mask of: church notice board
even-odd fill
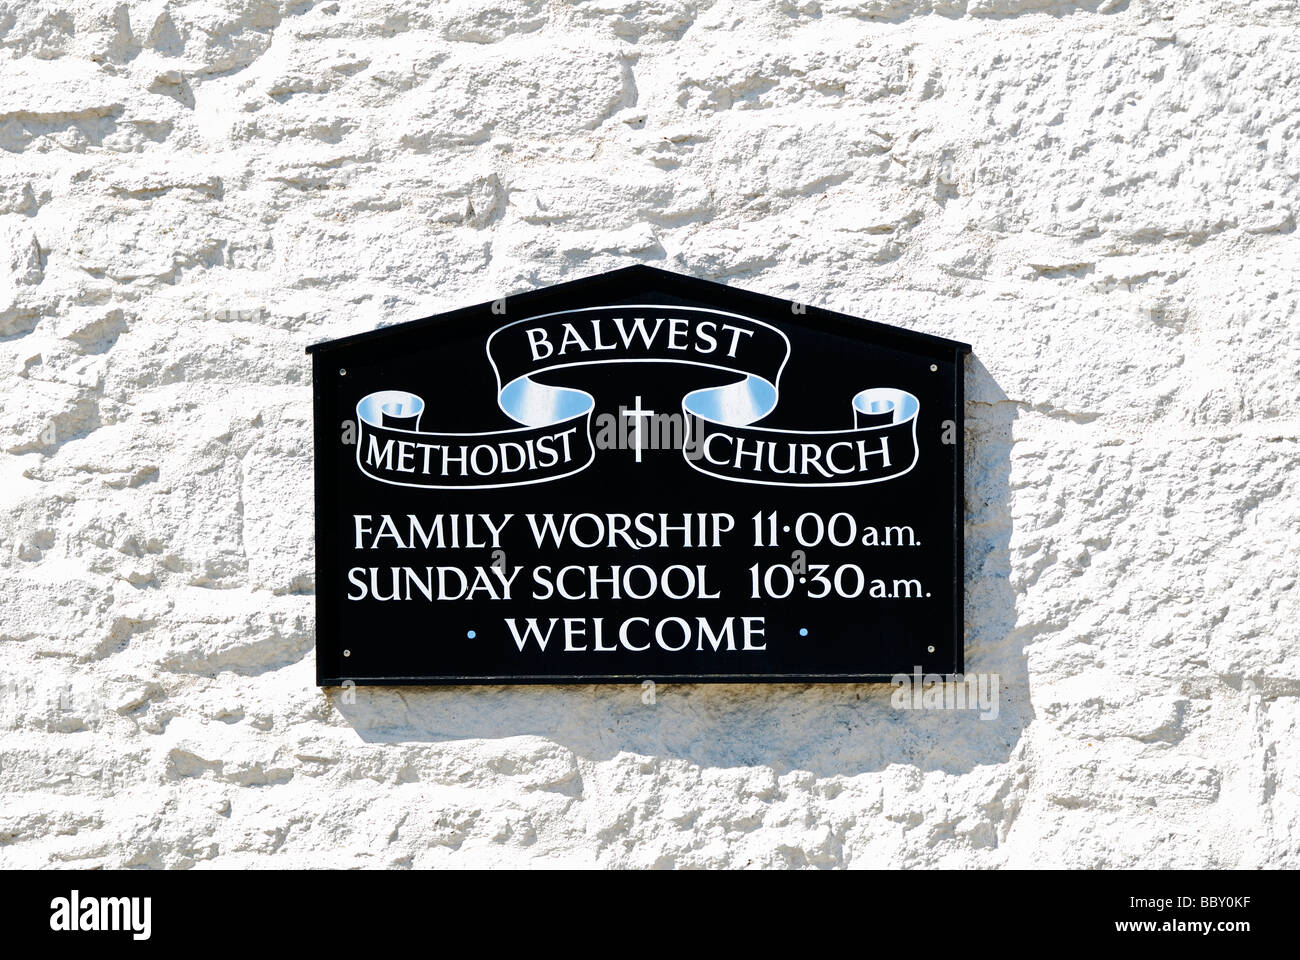
[[[317,678],[320,685],[686,681],[886,681],[898,674],[957,674],[963,671],[963,370],[968,345],[641,266],[637,266],[313,346],[317,632]]]

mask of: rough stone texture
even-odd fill
[[[0,0],[0,864],[7,866],[507,865],[696,866],[1300,866],[1300,405],[1296,211],[1300,155],[1300,6],[1293,0],[824,0],[336,0]],[[639,261],[969,341],[968,668],[1002,676],[1001,714],[894,711],[886,686],[663,686],[653,707],[633,687],[364,689],[352,704],[314,687],[308,343]]]

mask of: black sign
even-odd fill
[[[416,683],[641,681],[887,680],[895,674],[962,672],[963,363],[967,345],[639,266],[312,347],[315,408],[318,683]]]

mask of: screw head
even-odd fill
[[[935,651],[935,647],[933,646],[928,646],[926,650],[930,653],[934,653]]]
[[[937,364],[931,364],[930,367],[930,371],[933,372],[937,372],[938,368]]]
[[[347,372],[346,368],[340,368],[339,373],[340,376],[346,376]]]
[[[343,656],[346,657],[350,657],[351,653],[350,649],[344,649],[343,652]]]

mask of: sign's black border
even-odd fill
[[[316,591],[317,686],[334,687],[344,684],[402,686],[499,685],[539,685],[660,682],[667,683],[889,683],[895,675],[838,673],[824,674],[656,674],[452,675],[433,677],[383,676],[338,676],[326,670],[320,655],[321,635],[330,635],[338,624],[322,615],[319,585],[325,581],[328,568],[322,545],[330,542],[319,504],[333,501],[332,480],[323,454],[331,442],[322,416],[314,419],[314,508]],[[955,433],[958,441],[954,455],[952,591],[954,611],[953,640],[954,661],[948,677],[964,674],[964,539],[965,356],[971,352],[971,345],[805,305],[798,314],[798,323],[813,328],[851,332],[953,364]],[[716,298],[721,295],[738,304],[750,304],[756,311],[790,311],[793,302],[643,265],[636,265],[508,297],[514,313],[523,303],[552,301],[600,287],[616,288],[622,283],[650,279],[657,285],[685,297]],[[313,405],[318,413],[323,403],[323,386],[342,353],[363,356],[377,349],[392,349],[393,340],[421,332],[431,325],[471,321],[493,316],[491,301],[453,311],[310,345],[305,350],[313,359]]]

